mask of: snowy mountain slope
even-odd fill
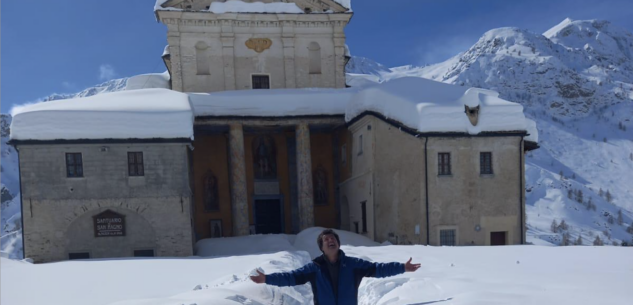
[[[2,197],[0,215],[0,231],[1,235],[0,250],[4,255],[14,258],[23,258],[22,248],[20,198],[18,158],[15,148],[6,144],[9,139],[11,119],[12,120],[11,116],[7,114],[1,114],[0,122],[1,150],[1,177]],[[119,79],[114,79],[76,93],[68,94],[54,94],[40,99],[43,101],[50,101],[82,97],[86,97],[109,92],[121,91],[126,89],[128,78],[123,78]]]
[[[83,97],[87,97],[103,93],[120,91],[125,90],[129,78],[122,78],[110,80],[101,84],[88,88],[76,93],[64,94],[58,94],[56,93],[41,99],[43,101],[49,101],[67,99],[78,98]]]
[[[526,116],[536,121],[539,131],[541,148],[528,154],[526,161],[527,213],[528,240],[536,243],[552,241],[560,245],[564,233],[575,239],[582,234],[584,244],[592,244],[597,235],[608,243],[633,242],[632,235],[625,230],[633,221],[633,146],[633,34],[602,20],[575,21],[567,19],[541,35],[514,28],[501,28],[488,31],[468,50],[444,62],[424,67],[406,66],[371,72],[374,62],[367,70],[370,75],[348,75],[348,84],[386,81],[407,76],[423,77],[449,83],[490,89],[500,92],[499,97],[524,104]],[[554,219],[558,224],[564,219],[570,228],[554,234],[550,227]],[[583,191],[583,204],[578,203],[574,193],[571,200],[567,197],[569,189]],[[617,224],[617,212],[622,209],[623,225]],[[590,197],[595,208],[589,211],[585,208]],[[610,203],[605,199],[607,189],[612,198]],[[615,218],[614,224],[609,223],[609,214]],[[353,71],[364,71],[362,67],[355,66]],[[561,170],[566,179],[560,179]]]

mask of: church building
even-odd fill
[[[129,90],[74,100],[49,102],[24,107],[13,116],[11,143],[19,152],[25,256],[40,262],[85,258],[194,255],[194,244],[200,239],[262,234],[294,234],[313,226],[349,230],[383,243],[437,245],[500,245],[525,243],[524,152],[538,147],[535,125],[524,117],[521,105],[500,99],[495,91],[444,84],[418,78],[407,78],[364,87],[347,87],[345,67],[349,57],[344,29],[353,17],[349,0],[158,0],[155,9],[156,19],[167,27],[167,43],[163,57],[170,78],[166,88]]]

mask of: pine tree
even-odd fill
[[[627,233],[628,233],[633,235],[633,223],[626,229]],[[632,244],[633,246],[633,243]]]
[[[599,190],[599,195],[601,198],[604,194],[604,192],[601,187]]]
[[[619,122],[618,127],[621,131],[623,128],[622,122]]]
[[[607,201],[607,202],[611,203],[613,198],[612,197],[612,196],[609,190],[607,190],[606,193],[605,197]]]
[[[622,211],[621,208],[618,212],[618,214],[617,221],[618,225],[622,226],[623,224],[623,218]]]
[[[560,180],[564,180],[564,175],[562,169],[559,173],[560,177]]]
[[[571,189],[569,189],[568,192],[567,197],[570,199],[572,199],[573,190]]]
[[[605,143],[607,143],[607,139],[605,136],[603,139],[604,144]]]
[[[583,201],[583,194],[582,190],[578,190],[577,196],[577,200],[579,203],[583,203],[584,199]]]
[[[576,179],[576,176],[574,172],[572,175],[573,180],[574,179]]]
[[[551,229],[552,233],[558,233],[558,224],[555,219],[554,219],[551,225]]]
[[[608,218],[608,223],[613,225],[615,222],[615,220],[613,216],[611,215],[609,215]]]
[[[560,224],[559,225],[559,230],[568,230],[568,226],[565,221],[566,220],[562,220]]]
[[[596,238],[593,243],[594,246],[603,246],[604,244],[598,235],[597,237],[596,235]]]
[[[631,161],[633,161],[633,153],[630,153],[630,157],[629,155]]]
[[[565,232],[567,233],[564,233],[562,237],[562,241],[561,245],[564,246],[569,246],[570,244],[570,237],[569,233]]]
[[[575,245],[580,246],[578,245],[583,245],[583,242],[582,237],[580,234],[575,242]]]

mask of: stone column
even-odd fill
[[[225,86],[225,90],[236,90],[235,64],[234,43],[234,33],[222,33],[221,42],[222,40],[223,52],[224,76]]]
[[[296,88],[295,63],[295,55],[294,36],[289,37],[284,37],[282,38],[284,50],[284,57],[285,79],[285,84],[286,88]]]
[[[300,231],[314,226],[314,214],[313,191],[311,155],[310,140],[310,133],[308,125],[305,123],[296,126],[296,139],[297,161],[298,199],[299,213]]]
[[[249,217],[247,197],[247,190],[245,164],[244,138],[242,124],[230,124],[229,139],[230,167],[231,178],[230,176],[231,190],[233,229],[233,236],[241,236],[249,234]]]
[[[180,48],[180,37],[178,32],[174,32],[170,30],[168,33],[168,39],[169,49],[171,61],[171,80],[172,90],[177,91],[183,92],[184,90],[182,72],[182,66]]]

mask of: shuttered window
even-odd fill
[[[129,176],[144,176],[143,154],[142,152],[128,152],[128,170]]]
[[[439,153],[438,156],[438,175],[451,175],[451,160],[450,153]]]

